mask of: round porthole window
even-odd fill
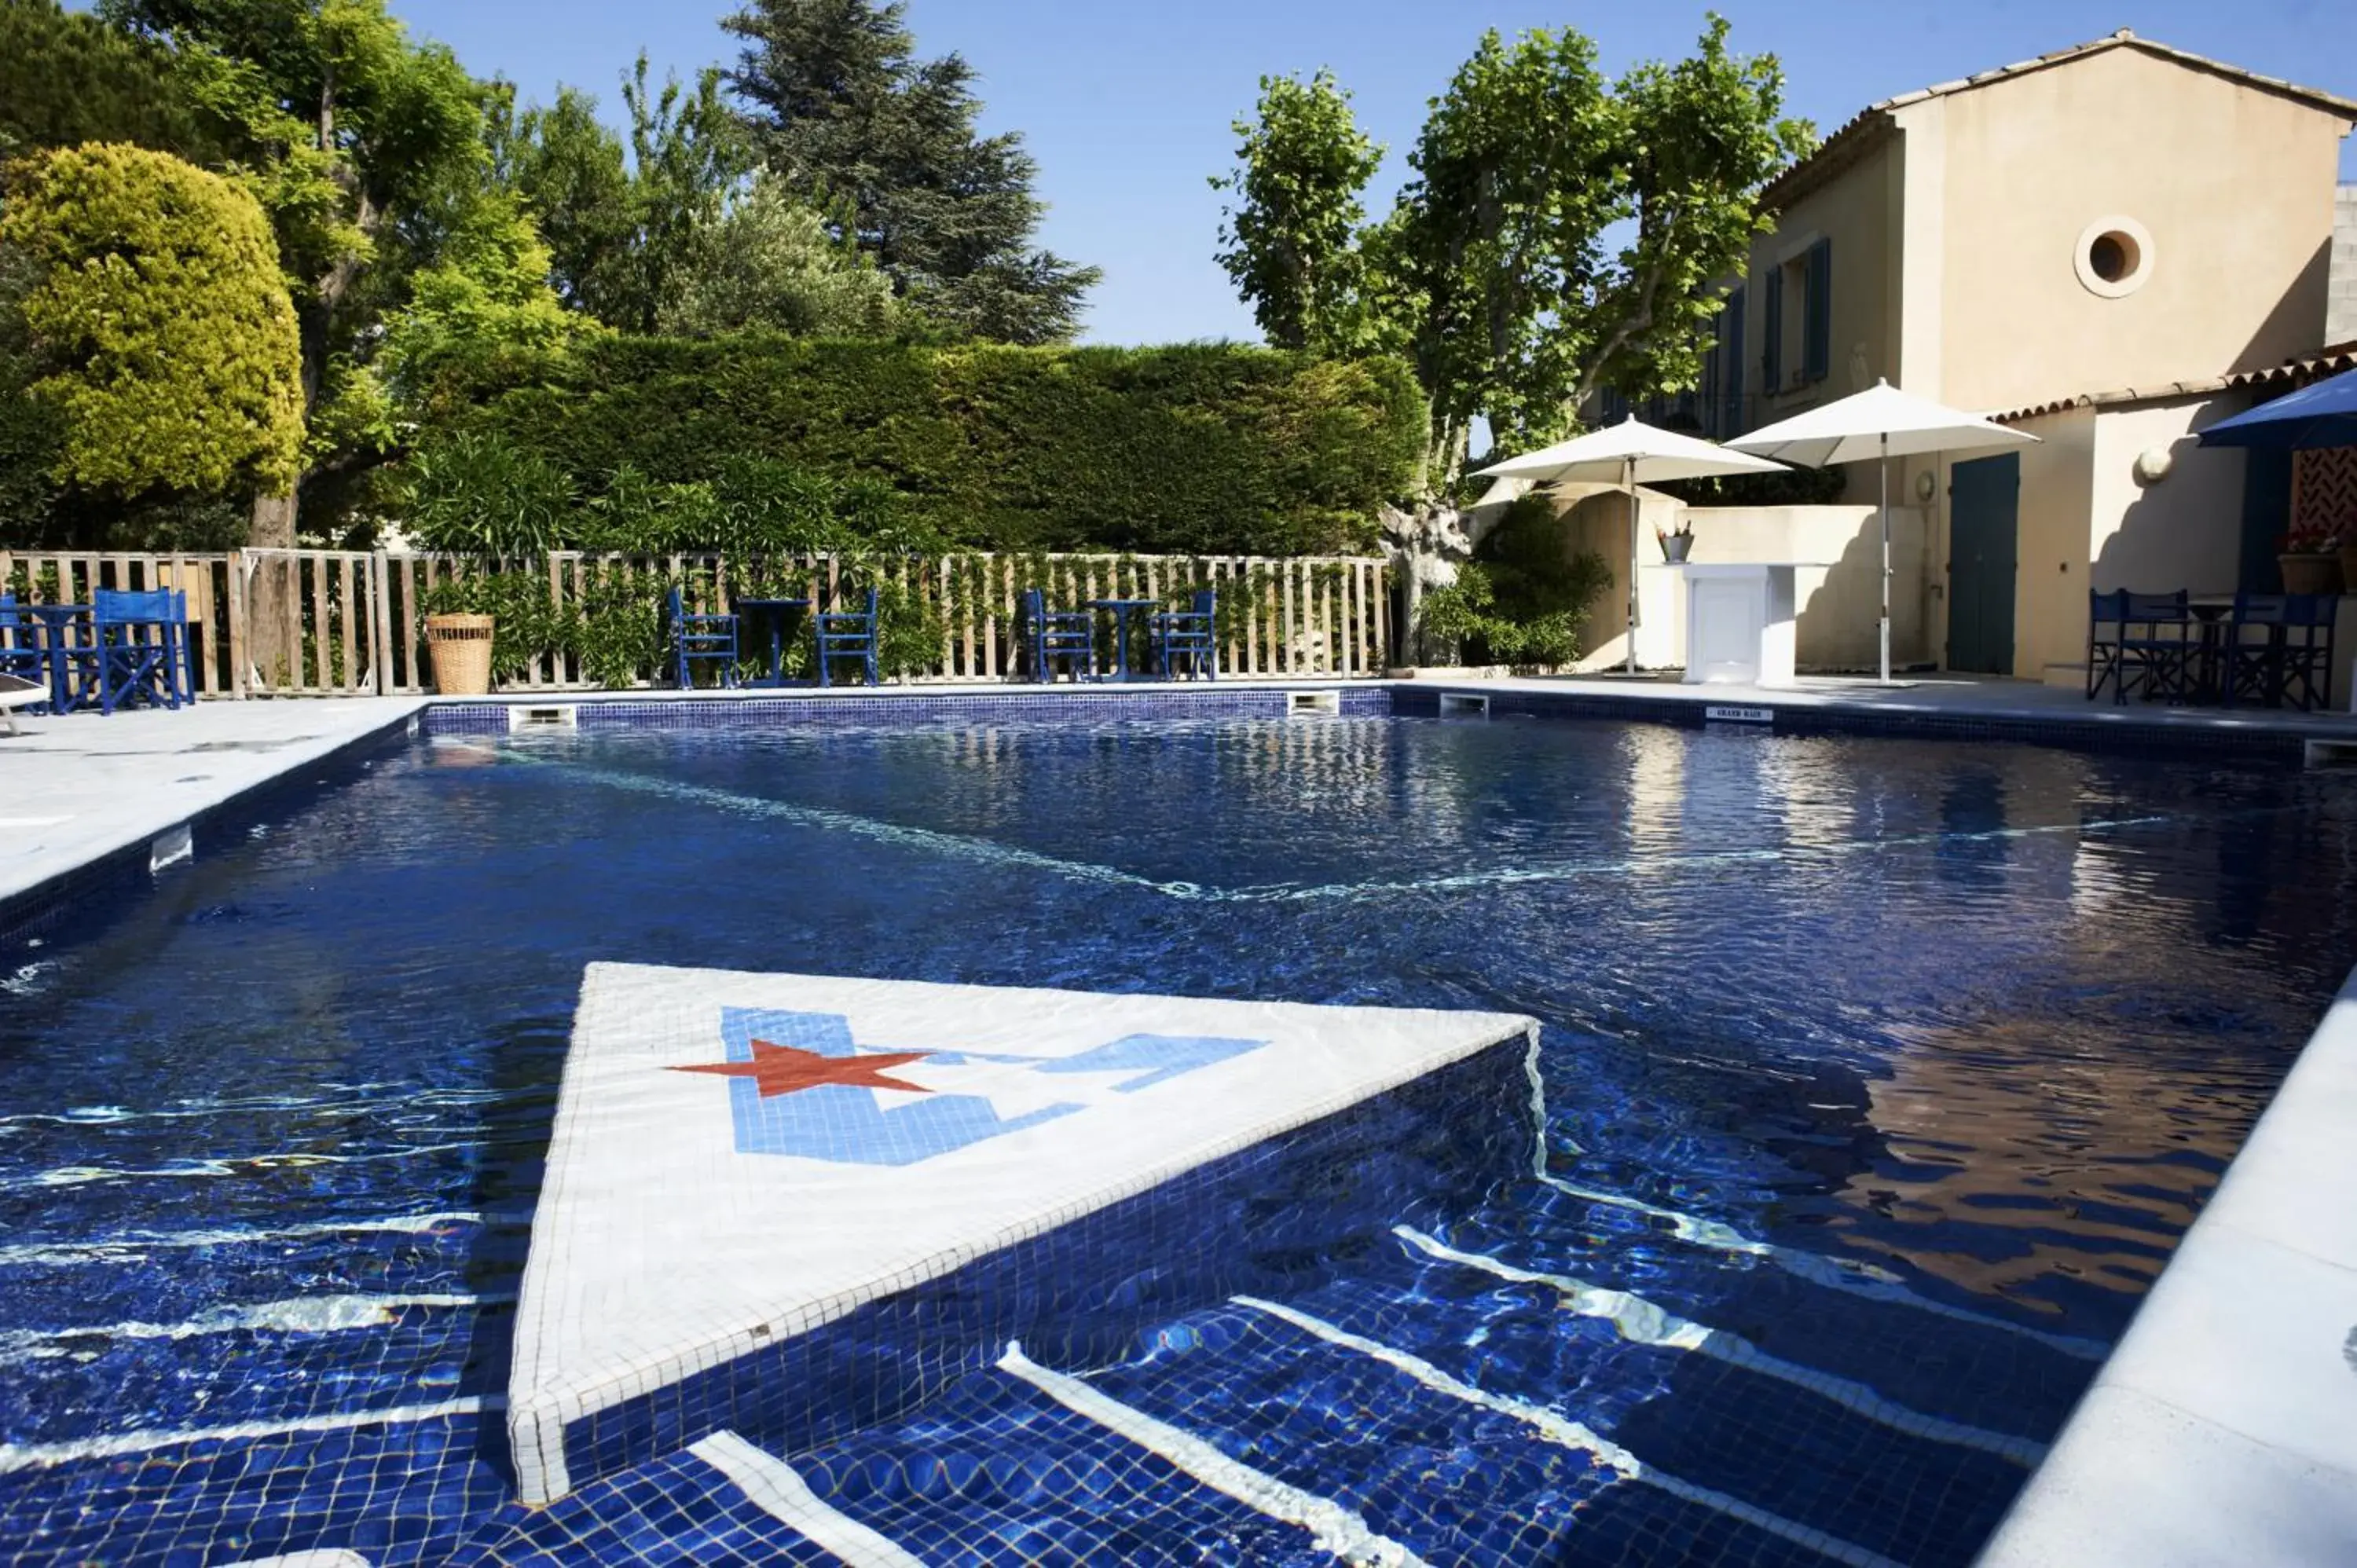
[[[2132,219],[2112,215],[2089,225],[2079,237],[2074,256],[2074,268],[2081,285],[2100,297],[2117,298],[2136,291],[2150,274],[2153,247],[2149,232]]]

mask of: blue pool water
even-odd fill
[[[1143,1327],[1131,1355],[1067,1373],[1303,1489],[1339,1498],[1432,1562],[1967,1563],[2053,1434],[2357,954],[2357,792],[2321,776],[2001,746],[1727,734],[1636,725],[1346,719],[445,737],[387,749],[132,899],[0,956],[0,1542],[17,1562],[222,1563],[307,1547],[356,1548],[371,1563],[562,1559],[825,1561],[677,1455],[540,1516],[508,1508],[500,1415],[516,1288],[576,992],[590,960],[1527,1012],[1543,1019],[1548,1178],[1506,1181],[1430,1230],[1339,1238],[1330,1266],[1286,1301],[1206,1305]],[[793,1459],[830,1499],[934,1561],[1315,1561],[1310,1539],[1117,1447],[1051,1399],[1001,1377]],[[1586,1458],[1448,1384],[1575,1421],[1662,1479],[1605,1486]]]

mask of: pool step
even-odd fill
[[[450,1568],[502,1568],[597,1563],[630,1563],[659,1565],[726,1563],[834,1565],[845,1560],[773,1511],[707,1455],[742,1442],[721,1434],[730,1442],[674,1454],[601,1479],[548,1508],[534,1509],[511,1501],[474,1531],[449,1560]]]
[[[1148,1444],[1058,1396],[1059,1379],[1024,1376],[1020,1355],[998,1369],[967,1377],[912,1414],[793,1457],[794,1467],[821,1499],[928,1562],[1103,1562],[1141,1565],[1235,1562],[1278,1564],[1329,1562],[1312,1529],[1297,1520],[1303,1513],[1238,1469],[1178,1443]]]
[[[1856,1445],[1838,1409],[1793,1412],[1793,1391],[1777,1387],[1695,1388],[1714,1377],[1734,1386],[1757,1374],[1598,1333],[1597,1325],[1537,1303],[1524,1318],[1454,1317],[1435,1300],[1360,1279],[1286,1304],[1242,1298],[1163,1326],[1130,1361],[1099,1369],[1042,1368],[1011,1346],[994,1369],[964,1378],[920,1410],[786,1460],[733,1434],[602,1481],[543,1511],[507,1508],[455,1560],[472,1566],[596,1561],[840,1560],[898,1568],[918,1562],[1361,1563],[1721,1560],[1879,1568],[1922,1556],[1924,1535],[1959,1521],[1904,1519],[1854,1540],[1865,1509],[1905,1504],[1905,1490],[1871,1485],[1876,1466],[1905,1464],[1907,1435],[1881,1433],[1842,1462],[1824,1458],[1810,1423]],[[1483,1365],[1549,1365],[1579,1396],[1565,1407],[1617,1411],[1626,1432],[1598,1432],[1563,1411],[1483,1390]],[[1678,1421],[1646,1423],[1644,1410],[1674,1391]],[[1494,1331],[1478,1353],[1467,1350],[1465,1325],[1480,1320]],[[1744,1411],[1776,1413],[1774,1434],[1736,1422]],[[1660,1455],[1667,1454],[1715,1484],[1688,1482]]]
[[[1292,1305],[1318,1325],[1308,1329],[1272,1313],[1264,1356],[1284,1358],[1345,1336],[1373,1345],[1427,1385],[1546,1391],[1523,1396],[1566,1421],[1574,1418],[1638,1463],[1642,1484],[1695,1501],[1684,1483],[1706,1481],[1722,1512],[1755,1510],[1770,1532],[1838,1540],[1866,1554],[1930,1565],[1969,1559],[1955,1543],[1980,1541],[2029,1473],[2038,1445],[1907,1410],[1862,1387],[1846,1387],[1805,1369],[1763,1358],[1741,1340],[1663,1313],[1639,1294],[1598,1292],[1576,1301],[1555,1291],[1492,1280],[1487,1294],[1459,1295],[1469,1280],[1436,1272],[1411,1292],[1359,1280],[1339,1282]]]
[[[997,1369],[963,1380],[914,1417],[866,1431],[789,1462],[730,1432],[708,1436],[687,1450],[600,1480],[544,1509],[507,1505],[452,1558],[453,1568],[501,1568],[623,1561],[652,1564],[751,1561],[905,1568],[941,1563],[1116,1563],[1145,1567],[1227,1562],[1286,1565],[1331,1563],[1312,1529],[1272,1516],[1071,1408],[1026,1377]],[[1376,1553],[1365,1560],[1406,1564],[1406,1555]]]

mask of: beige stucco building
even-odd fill
[[[1748,276],[1731,291],[1705,384],[1682,404],[1705,434],[1723,440],[1887,380],[1912,392],[2010,419],[2043,439],[2017,458],[1893,460],[1890,494],[1906,506],[1897,589],[1900,657],[1951,668],[2070,681],[2083,656],[2089,588],[2212,593],[2274,586],[2272,542],[2288,504],[2288,464],[2193,445],[2201,426],[2247,407],[2287,363],[2320,354],[2334,301],[2334,237],[2340,145],[2357,120],[2357,103],[2122,34],[1871,105],[1764,193],[1777,227],[1754,242]],[[1848,500],[1873,499],[1873,469],[1850,469]],[[1724,556],[1698,523],[1696,559]]]

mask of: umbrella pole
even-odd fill
[[[1624,472],[1629,491],[1631,553],[1629,585],[1627,641],[1627,672],[1634,676],[1638,671],[1637,647],[1637,630],[1639,623],[1638,572],[1640,554],[1640,521],[1638,499],[1635,492],[1634,457],[1624,460]]]
[[[1888,684],[1891,682],[1890,555],[1890,537],[1888,485],[1888,433],[1881,435],[1881,449],[1878,471],[1880,492],[1881,569],[1881,605],[1879,628],[1880,683]]]

